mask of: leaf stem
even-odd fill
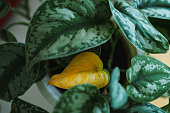
[[[23,22],[16,22],[14,23],[13,23],[7,26],[6,29],[8,29],[16,25],[23,25],[28,27],[29,25],[29,23]]]
[[[113,34],[115,37],[113,40],[112,36],[109,41],[110,43],[111,48],[110,55],[107,65],[108,67],[108,69],[111,73],[112,69],[112,64],[115,52],[116,44],[117,44],[118,38],[116,35],[116,34],[118,30],[118,28],[116,28]]]
[[[10,10],[23,17],[28,20],[32,19],[31,18],[29,15],[25,14],[19,10],[15,8],[11,8]]]

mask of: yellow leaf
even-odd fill
[[[84,83],[88,84],[92,84],[98,87],[99,88],[101,88],[105,86],[109,83],[110,76],[108,71],[104,69],[103,68],[103,64],[99,57],[95,54],[91,52],[83,52],[72,59],[71,61],[63,71],[63,72],[59,74],[54,74],[56,75],[52,76],[48,83],[49,85],[53,85],[61,88],[68,89],[76,85],[80,84],[84,84]]]

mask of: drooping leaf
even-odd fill
[[[72,59],[70,63],[68,65],[63,71],[63,72],[59,74],[54,74],[56,75],[52,76],[48,83],[50,85],[54,85],[61,88],[68,89],[76,85],[81,84],[87,83],[89,84],[93,84],[99,88],[101,88],[105,86],[109,83],[110,76],[107,70],[103,69],[103,64],[99,57],[95,54],[91,52],[85,52],[81,53]]]
[[[7,42],[17,42],[17,41],[13,34],[7,30],[5,29],[0,29],[0,39],[1,39]]]
[[[9,3],[5,2],[5,0],[0,0],[0,19],[7,14],[10,7]]]
[[[100,45],[106,42],[110,38],[113,31],[113,25],[109,19],[111,17],[111,13],[109,9],[108,2],[107,0],[73,0],[75,1],[69,0],[47,0],[40,6],[34,15],[32,19],[31,24],[27,33],[26,42],[26,56],[28,69],[29,68],[36,63],[42,60],[57,58],[67,56],[86,50]]]
[[[11,108],[11,112],[9,113],[49,113],[47,111],[39,107],[25,101],[18,98],[17,98],[13,100]]]
[[[128,98],[127,94],[123,86],[118,82],[120,78],[120,71],[118,67],[114,68],[111,76],[111,80],[109,86],[110,91],[112,100],[112,104],[111,105],[113,109],[118,109],[122,107],[126,102]]]
[[[59,58],[51,60],[48,61],[48,69],[49,73],[53,75],[56,74],[61,73],[64,69],[69,63],[76,55],[81,54],[79,53],[75,54],[74,54],[70,56]],[[101,47],[99,46],[91,49],[89,49],[84,52],[92,52],[98,55],[99,57],[101,53]]]
[[[164,113],[166,112],[161,109],[149,103],[140,103],[133,101],[129,99],[128,101],[128,105],[127,103],[126,107],[123,108],[118,110],[113,110],[112,108],[111,113]]]
[[[164,53],[168,51],[169,49],[169,44],[166,38],[158,31],[157,31],[147,19],[144,14],[124,0],[114,0],[113,2],[109,2],[112,13],[115,20],[118,25],[124,34],[127,39],[137,48],[149,53]]]
[[[133,0],[132,2],[134,6],[142,11],[142,13],[143,13],[147,16],[157,18],[166,19],[170,20],[170,0]]]
[[[161,108],[167,113],[170,113],[170,97],[169,100],[169,104]]]
[[[66,91],[62,96],[59,101],[56,105],[53,113],[110,113],[109,105],[107,99],[104,97],[100,95],[98,88],[93,85],[89,84],[80,84],[82,85],[78,85]]]
[[[149,18],[149,20],[153,26],[165,36],[169,42],[170,45],[170,31],[169,33],[170,20],[161,19],[155,18]]]
[[[151,57],[146,55],[141,55],[143,56],[137,56],[132,59],[131,63],[131,67],[127,70],[126,74],[127,78],[130,83],[131,84],[127,86],[127,92],[130,97],[134,100],[140,102],[148,102],[156,99],[165,93],[170,87],[170,68],[166,65],[159,61]]]
[[[35,65],[35,68],[32,69],[28,72],[26,72],[25,65],[25,45],[21,43],[8,43],[0,45],[0,90],[0,99],[2,99],[6,101],[9,101],[25,93],[30,86],[34,83],[36,77],[39,70],[39,64]]]

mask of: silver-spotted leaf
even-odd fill
[[[134,100],[140,102],[148,102],[156,99],[162,95],[169,89],[170,85],[170,68],[166,65],[159,61],[149,56],[145,55],[140,55],[142,56],[137,56],[132,59],[131,63],[131,67],[127,70],[126,74],[127,78],[130,83],[127,87],[126,89],[129,96]]]
[[[0,29],[0,39],[1,39],[7,42],[17,42],[17,41],[13,34],[7,30],[5,29]]]
[[[110,38],[113,31],[113,26],[112,22],[108,20],[111,16],[111,13],[109,9],[108,2],[107,0],[47,0],[41,5],[35,13],[30,24],[27,34],[26,41],[26,55],[27,65],[28,69],[38,62],[42,60],[64,57],[98,46],[106,42]]]
[[[48,113],[48,112],[40,107],[34,105],[25,101],[18,98],[17,98],[13,100],[12,103],[11,108],[11,112],[9,113]]]
[[[21,43],[8,43],[0,45],[0,90],[0,99],[2,99],[6,101],[9,101],[25,93],[30,86],[34,83],[36,77],[39,70],[39,66],[38,64],[28,72],[26,72],[25,65],[25,45]]]
[[[5,0],[0,0],[0,19],[7,14],[10,7],[9,3],[5,2]]]
[[[54,110],[53,113],[110,113],[109,105],[107,100],[104,96],[100,95],[98,88],[93,85],[89,84],[80,84],[82,85],[78,85],[74,87],[73,87],[65,92],[62,96],[59,101],[56,105]]]
[[[118,67],[116,67],[115,69],[114,67],[111,77],[111,79],[109,87],[112,101],[111,103],[112,103],[111,105],[113,109],[118,109],[122,107],[126,102],[128,98],[127,94],[123,86],[118,82],[120,77],[120,71]]]
[[[116,0],[112,2],[111,1],[109,2],[112,13],[113,16],[116,22],[124,34],[127,39],[137,48],[149,53],[164,53],[168,51],[169,49],[169,44],[167,40],[160,32],[156,30],[141,11],[134,7],[124,0]]]
[[[128,105],[127,103],[126,107],[123,108],[118,110],[111,110],[111,113],[164,113],[166,112],[161,109],[149,103],[140,103],[133,101],[129,99],[128,101]]]
[[[166,19],[170,20],[170,0],[133,0],[132,3],[136,8],[141,9],[139,10],[143,12],[141,13],[143,13],[147,16],[157,18]]]

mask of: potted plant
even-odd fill
[[[33,105],[18,98],[18,97],[26,92],[32,84],[42,79],[46,74],[46,69],[49,70],[55,67],[55,75],[45,84],[50,84],[65,89],[59,100],[56,104],[53,113],[85,113],[89,112],[94,113],[144,113],[142,112],[153,113],[157,112],[162,113],[169,112],[169,105],[167,105],[161,109],[147,102],[157,99],[170,89],[170,68],[161,62],[147,55],[150,53],[166,53],[169,49],[169,36],[167,26],[169,24],[157,24],[157,20],[169,23],[170,17],[169,0],[134,0],[130,1],[120,0],[106,1],[108,0],[47,0],[42,3],[35,13],[30,22],[26,37],[26,41],[25,44],[17,42],[10,42],[0,45],[0,81],[1,85],[0,98],[6,101],[12,101],[12,106],[11,113],[47,113],[43,109]],[[131,59],[131,63],[129,67],[122,68],[119,64],[115,58],[119,58],[121,53],[120,49],[124,43],[118,38],[126,38],[137,48],[147,53],[146,55],[142,55],[136,56]],[[10,34],[10,32],[1,32],[1,36],[7,39],[11,39],[11,35],[3,35],[6,34]],[[130,56],[134,56],[128,51]],[[13,35],[12,39],[16,39]],[[116,48],[120,48],[116,52]],[[118,46],[118,39],[120,43]],[[117,57],[115,55],[119,53]],[[53,64],[51,66],[51,60]]]

